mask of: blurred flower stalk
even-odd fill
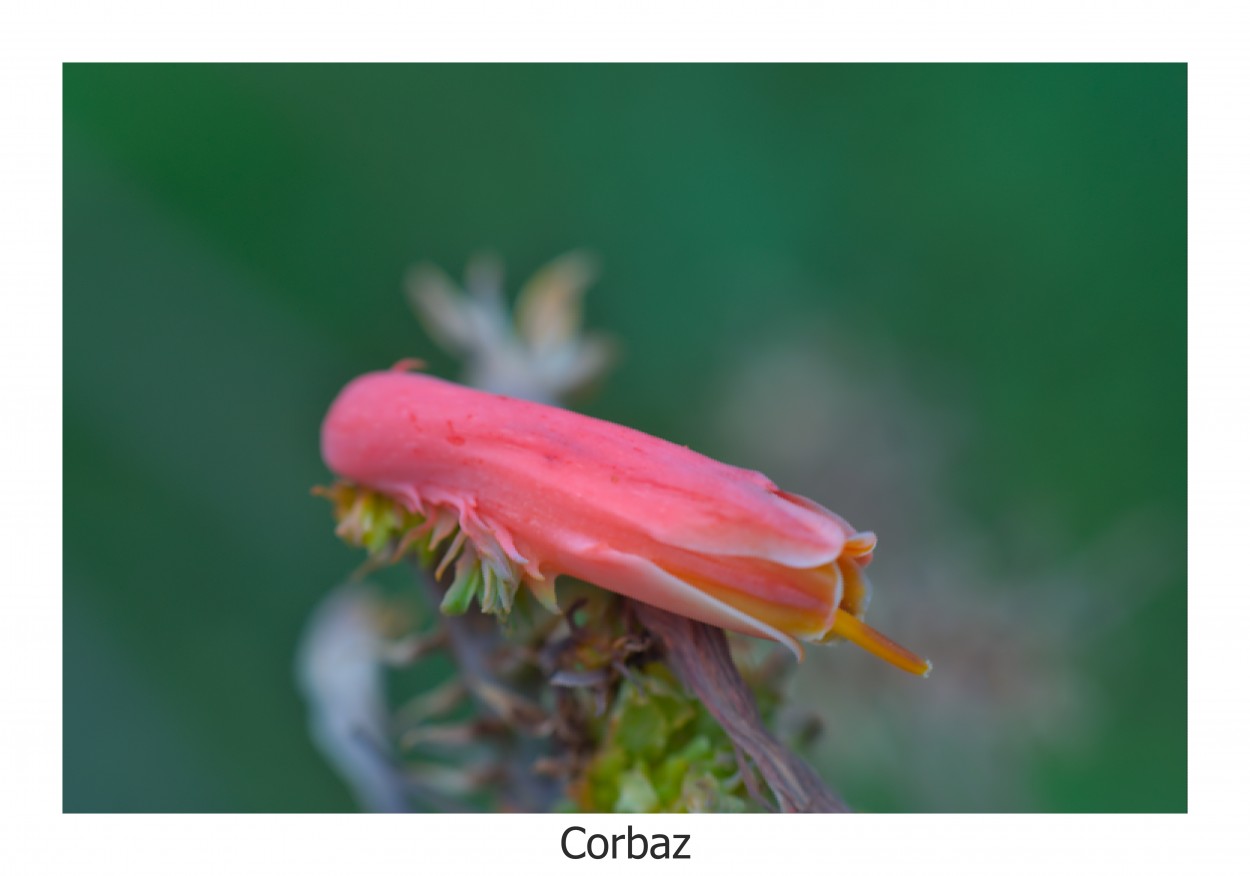
[[[505,301],[502,266],[497,259],[486,255],[475,257],[468,266],[463,291],[437,266],[421,263],[410,271],[405,284],[409,303],[429,335],[448,352],[464,361],[463,383],[481,390],[556,406],[603,375],[616,358],[616,345],[609,337],[582,331],[583,298],[598,273],[594,259],[584,252],[573,252],[556,259],[538,271],[520,290],[512,316]]]
[[[559,614],[537,608],[556,609],[554,591],[511,545],[501,529],[464,512],[448,514],[425,507],[417,495],[407,504],[354,483],[340,482],[322,492],[334,502],[340,537],[369,551],[369,559],[356,578],[329,597],[309,622],[300,656],[301,685],[310,705],[314,738],[366,809],[440,808],[539,811],[839,811],[843,802],[766,726],[780,704],[781,664],[752,660],[745,645],[735,661],[722,631],[688,618],[692,617],[798,646],[791,637],[659,571],[649,578],[681,595],[674,615],[595,587],[567,587]],[[431,336],[466,362],[467,382],[495,394],[552,404],[599,378],[614,357],[611,341],[581,332],[581,303],[595,272],[588,257],[574,252],[547,265],[521,290],[512,319],[508,317],[498,263],[479,257],[469,265],[464,291],[436,268],[419,265],[408,277],[409,300]],[[813,504],[792,497],[768,500],[816,531],[830,528],[828,561],[835,603],[820,610],[832,625],[818,629],[796,614],[803,638],[846,636],[918,673],[925,665],[857,621],[867,603],[867,583],[858,570],[870,557],[875,540]],[[387,618],[387,597],[364,577],[370,570],[408,558],[442,615],[431,630],[425,620],[398,626]],[[391,708],[382,680],[434,650],[449,652],[456,670],[445,682]],[[362,378],[362,383],[391,381],[396,391],[462,392],[427,379],[384,374]],[[788,542],[767,548],[775,554],[811,554],[812,545]],[[467,610],[475,600],[504,621]],[[375,426],[351,411],[345,423]],[[345,461],[355,445],[332,448]],[[845,589],[846,611],[835,609]]]

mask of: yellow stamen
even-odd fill
[[[838,608],[830,635],[844,638],[856,644],[875,656],[907,672],[921,676],[927,676],[931,670],[930,663],[904,648],[844,610]]]

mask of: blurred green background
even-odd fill
[[[64,808],[68,811],[313,811],[354,809],[352,798],[309,741],[291,666],[300,629],[315,603],[361,559],[333,538],[328,508],[307,490],[329,480],[318,456],[318,420],[350,376],[416,355],[449,377],[458,370],[422,333],[400,294],[405,269],[424,258],[458,274],[470,254],[487,247],[505,258],[511,288],[554,255],[582,246],[600,255],[603,277],[588,297],[587,323],[618,338],[623,360],[582,409],[730,458],[733,450],[702,400],[723,397],[726,376],[749,366],[763,326],[827,327],[858,342],[842,359],[871,373],[879,350],[911,397],[955,420],[958,438],[926,493],[986,546],[990,590],[1051,563],[1042,601],[1106,597],[1089,633],[1063,652],[1098,719],[1078,737],[1042,736],[1011,765],[1028,787],[1009,809],[1175,811],[1186,809],[1186,600],[1185,579],[1186,71],[1184,65],[860,66],[257,66],[69,65],[64,68],[65,485]],[[1065,577],[1063,563],[1142,508],[1165,524],[1139,548],[1163,559],[1161,581],[1102,627],[1137,581]],[[853,804],[876,809],[941,808],[941,788],[923,796],[850,774],[841,785]],[[1031,520],[1046,520],[1038,549],[1009,547]],[[879,604],[906,598],[885,567],[877,578]],[[942,667],[941,643],[907,640]],[[816,495],[850,517],[857,499]],[[908,444],[925,445],[925,420],[913,420]],[[829,447],[828,467],[858,465]],[[871,691],[845,709],[871,713]],[[989,795],[950,808],[993,808]],[[934,782],[959,782],[960,765]]]

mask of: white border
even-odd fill
[[[572,822],[692,833],[695,858],[685,869],[785,867],[843,872],[897,873],[953,869],[973,873],[1233,871],[1247,857],[1239,842],[1248,808],[1247,688],[1241,674],[1248,587],[1243,566],[1231,560],[1247,528],[1246,367],[1248,278],[1243,249],[1248,239],[1246,20],[1245,3],[1054,0],[1045,4],[884,2],[830,3],[777,0],[764,4],[635,0],[629,4],[465,2],[458,4],[217,1],[174,4],[152,2],[27,4],[5,11],[4,39],[2,238],[3,457],[9,465],[0,534],[9,598],[0,617],[3,689],[0,871],[16,873],[286,873],[457,872],[489,866],[586,869],[558,854],[558,832]],[[1191,816],[1020,817],[656,817],[60,816],[60,540],[61,452],[60,63],[66,60],[376,60],[1181,61],[1190,62],[1191,210],[1190,387],[1191,577],[1200,593],[1190,614]],[[636,865],[603,861],[596,869]]]

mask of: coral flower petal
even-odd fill
[[[524,581],[546,605],[554,604],[553,578],[568,574],[685,616],[782,643],[800,655],[799,639],[819,642],[844,636],[889,659],[880,637],[859,621],[868,603],[868,584],[860,569],[869,563],[877,540],[810,499],[782,491],[764,475],[718,462],[685,448],[625,427],[549,406],[477,391],[421,374],[389,371],[360,376],[339,393],[322,426],[322,452],[328,467],[345,480],[383,494],[423,520],[431,551],[454,535],[440,565],[447,569],[463,549],[481,563],[482,607],[506,611],[518,581]],[[912,659],[891,660],[909,671],[921,671],[918,657],[892,646]],[[362,524],[353,515],[345,531],[359,534]],[[478,587],[478,578],[459,576],[465,587]]]

